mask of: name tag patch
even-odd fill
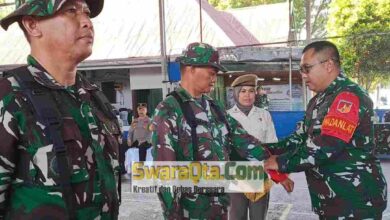
[[[352,122],[340,117],[334,116],[326,116],[322,124],[322,131],[326,131],[321,133],[326,134],[337,137],[347,142],[353,134],[356,128],[356,123]]]

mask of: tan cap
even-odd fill
[[[243,86],[251,86],[256,87],[257,85],[257,75],[253,74],[248,74],[237,77],[234,81],[233,81],[231,85],[232,87]]]

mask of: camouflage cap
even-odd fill
[[[247,74],[240,76],[235,79],[232,83],[231,85],[232,87],[243,86],[251,86],[256,87],[257,85],[257,75],[253,74]]]
[[[215,48],[208,44],[195,42],[188,45],[186,50],[183,51],[183,55],[177,58],[176,61],[181,63],[185,65],[196,66],[211,66],[216,68],[221,71],[226,72],[228,71],[220,64],[218,51]]]
[[[12,13],[5,17],[0,21],[0,25],[6,30],[7,30],[9,26],[14,22],[18,21],[22,16],[26,15],[30,15],[43,17],[52,15],[59,10],[62,6],[67,0],[15,0],[15,4],[16,8]],[[91,11],[91,18],[95,17],[102,11],[104,0],[85,0],[89,7]]]

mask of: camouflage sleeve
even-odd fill
[[[336,98],[331,105],[326,116],[322,121],[322,125],[318,134],[312,137],[308,137],[306,141],[292,153],[288,152],[277,157],[277,161],[279,166],[279,171],[288,173],[293,172],[300,172],[328,162],[333,158],[337,158],[344,150],[350,146],[350,141],[358,124],[370,124],[370,122],[365,123],[365,118],[369,118],[369,112],[360,106],[358,96],[352,93],[347,93],[341,92]]]
[[[276,143],[268,143],[263,145],[269,150],[271,154],[275,155],[279,155],[287,152],[292,153],[294,152],[305,143],[306,138],[306,134],[294,133],[293,134]]]
[[[161,102],[157,107],[154,114],[152,124],[153,129],[152,136],[153,153],[153,157],[155,161],[176,161],[176,156],[175,149],[177,149],[178,143],[178,132],[176,120],[177,118],[177,113],[175,113],[175,109],[166,102]]]
[[[289,151],[277,157],[277,161],[279,166],[279,171],[286,173],[297,172],[303,171],[322,164],[327,162],[333,157],[335,157],[343,151],[348,144],[337,138],[324,135],[320,135],[313,138],[308,138],[306,145],[296,148],[293,152]]]
[[[18,128],[18,124],[16,119],[10,110],[18,107],[15,101],[15,97],[12,92],[11,83],[6,79],[2,79],[0,82],[0,217],[3,216],[7,208],[7,203],[10,201],[7,201],[9,188],[11,181],[11,177],[15,170],[16,152],[19,132]]]
[[[305,116],[301,125],[299,128],[297,128],[295,132],[289,136],[276,143],[265,144],[265,147],[274,155],[279,155],[287,152],[292,153],[298,149],[300,147],[304,146],[304,144],[307,138],[307,134],[304,130],[304,122],[306,118],[306,116]]]
[[[176,161],[176,156],[175,149],[177,149],[178,142],[177,125],[176,121],[177,115],[175,112],[175,109],[166,102],[161,102],[157,107],[154,114],[152,122],[152,144],[153,148],[152,152],[154,161]],[[164,215],[166,219],[174,219],[180,209],[180,205],[177,193],[167,192],[158,194],[160,201],[162,205]]]
[[[230,140],[234,149],[242,158],[246,158],[248,160],[263,160],[269,158],[269,153],[256,138],[252,136],[244,129],[240,123],[227,113],[227,120],[231,129],[230,134]]]

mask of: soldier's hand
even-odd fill
[[[271,155],[264,163],[264,168],[267,170],[277,170],[279,169],[278,164],[276,160],[277,156],[275,155]]]
[[[292,192],[294,188],[294,181],[293,181],[289,178],[285,179],[284,181],[280,182],[280,183],[288,193]]]

